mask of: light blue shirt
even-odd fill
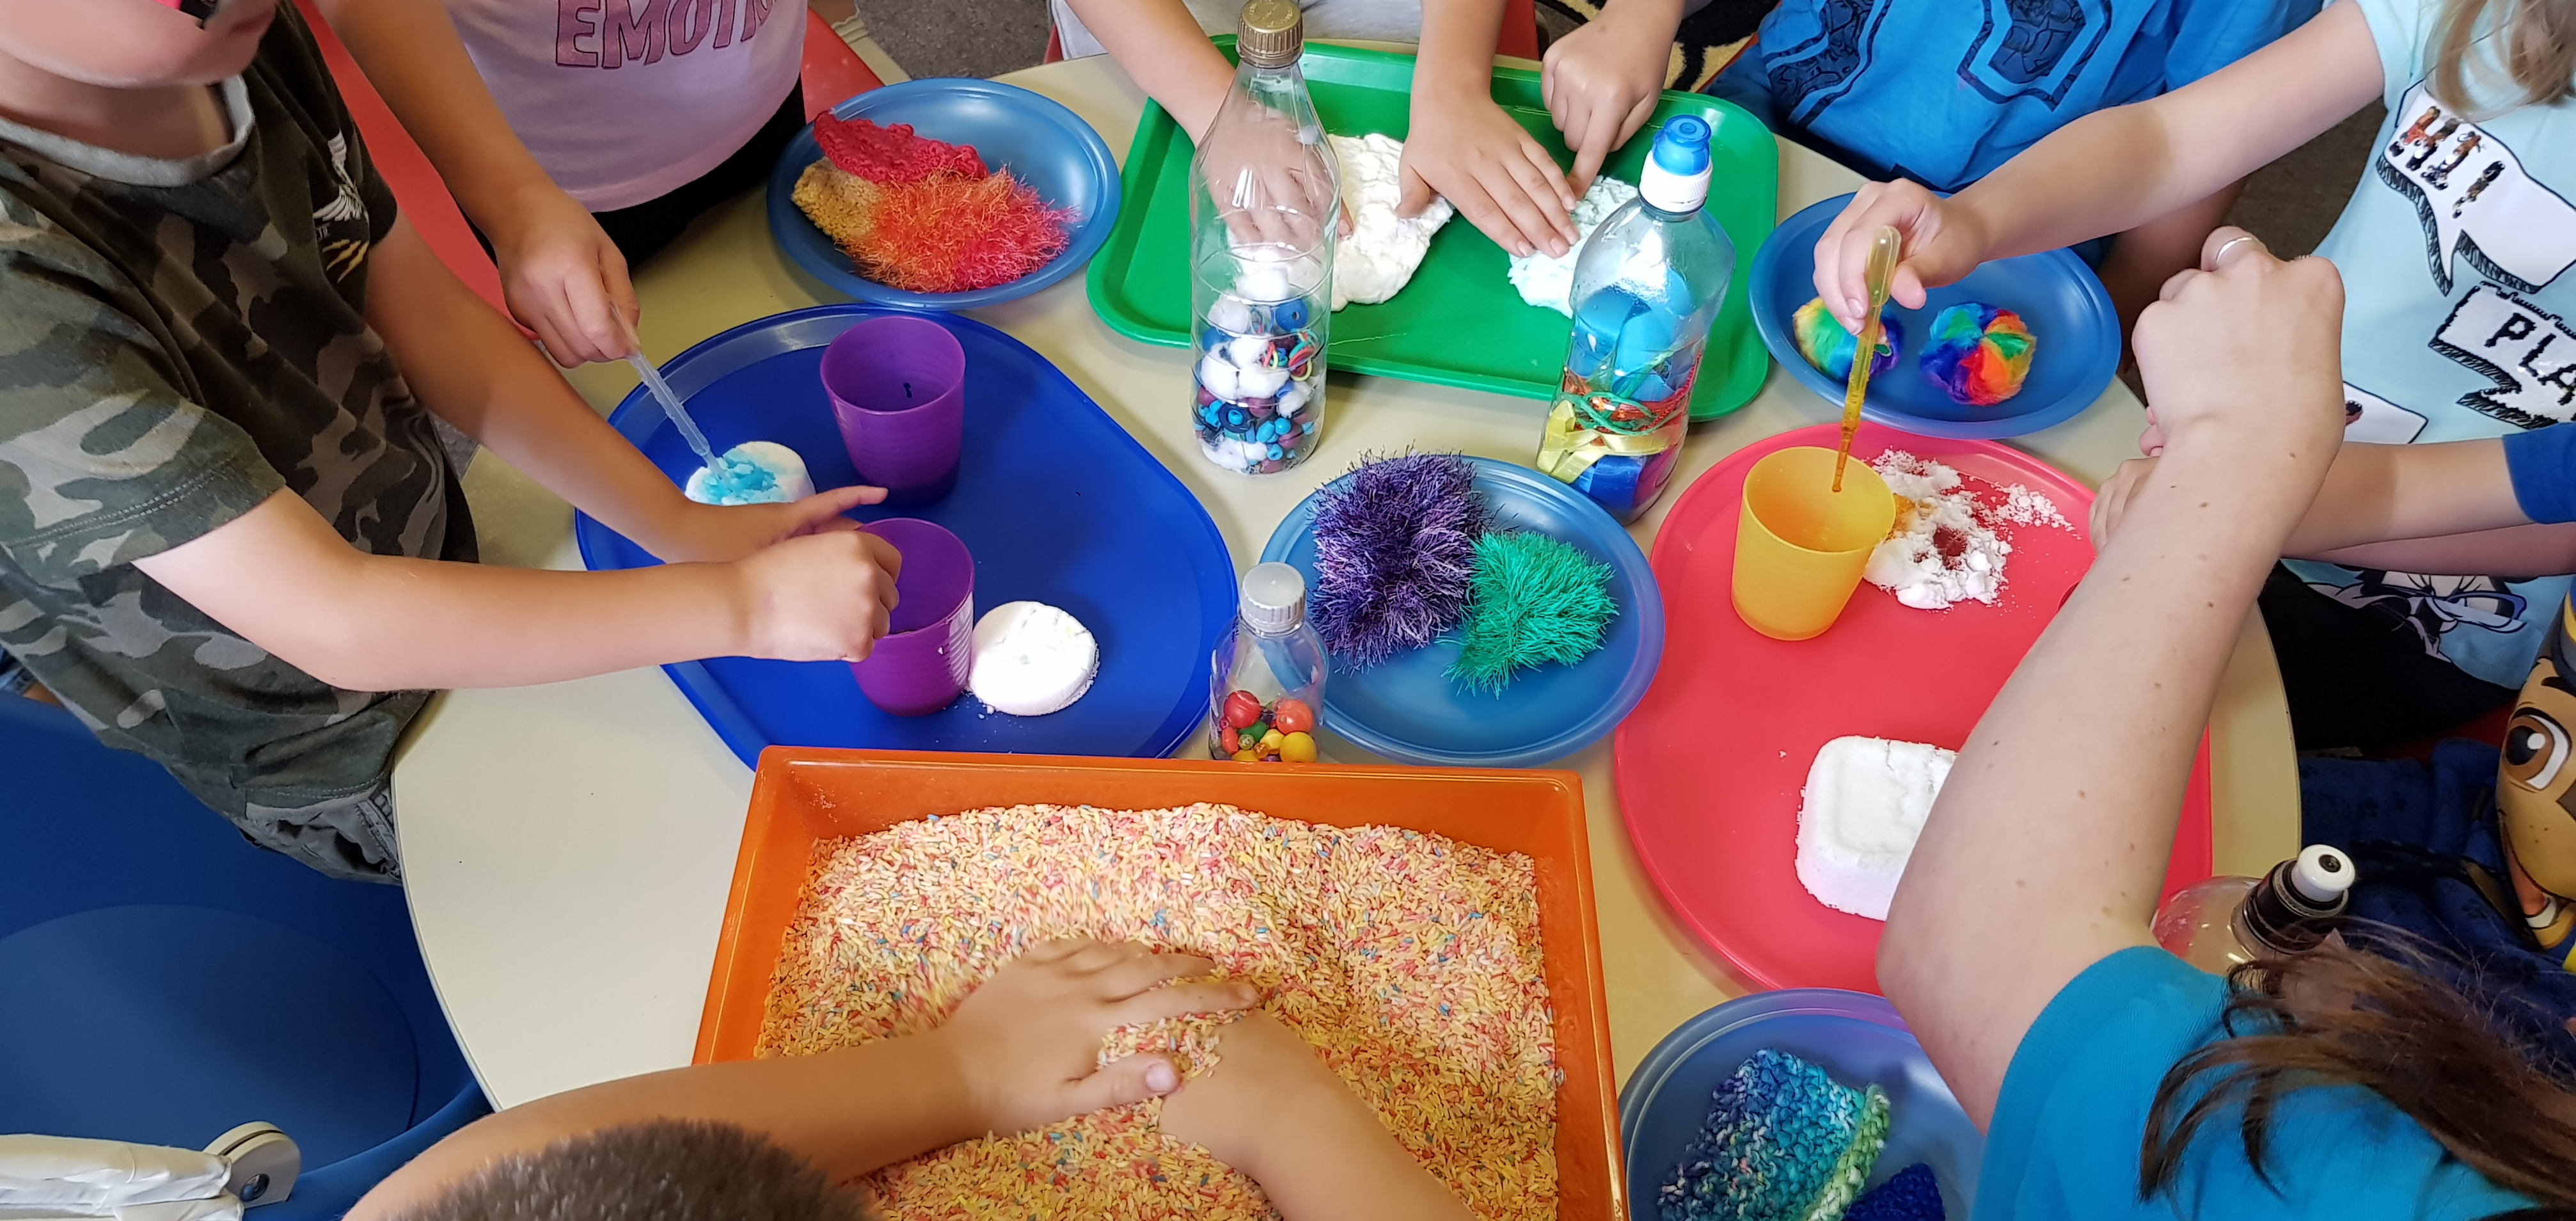
[[[2346,283],[2343,360],[2351,441],[2403,442],[2487,438],[2565,422],[2576,412],[2576,224],[2576,103],[2563,101],[2474,120],[2430,99],[2428,39],[2440,7],[2436,0],[2348,0],[2359,4],[2381,57],[2388,117],[2371,149],[2370,163],[2337,223],[2316,253],[2335,262]],[[2428,577],[2294,561],[2290,567],[2321,593],[2403,618],[2415,627],[2429,653],[2501,687],[2521,686],[2568,584],[2564,576],[2518,582],[2496,577]]]
[[[2415,1122],[2373,1092],[2351,1086],[2299,1089],[2285,1096],[2270,1124],[2267,1163],[2272,1185],[2258,1179],[2245,1158],[2234,1111],[2204,1126],[2187,1152],[2176,1196],[2138,1199],[2140,1149],[2152,1100],[2166,1072],[2188,1052],[2228,1036],[2219,1021],[2228,985],[2160,949],[2144,946],[2115,953],[2084,971],[2054,998],[2022,1039],[2003,1082],[1981,1168],[1973,1221],[2176,1221],[2259,1218],[2269,1221],[2462,1221],[2533,1206],[2455,1160]]]

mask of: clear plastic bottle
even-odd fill
[[[2295,859],[2282,862],[2262,877],[2225,876],[2211,878],[2180,890],[2158,911],[2151,929],[2159,945],[2203,970],[2222,975],[2234,966],[2263,957],[2283,957],[2315,948],[2331,930],[2333,920],[2344,912],[2357,872],[2349,858],[2329,845],[2310,845]]]
[[[1340,202],[1338,169],[1297,63],[1302,52],[1302,11],[1293,0],[1251,0],[1240,11],[1237,76],[1207,131],[1198,135],[1191,194],[1194,358],[1193,423],[1205,456],[1224,468],[1246,474],[1274,473],[1295,466],[1315,450],[1324,418],[1327,329]]]
[[[1640,193],[1597,228],[1578,254],[1570,295],[1574,321],[1562,378],[1541,443],[1537,468],[1574,487],[1625,523],[1642,515],[1661,495],[1678,461],[1689,421],[1689,401],[1711,325],[1726,296],[1737,254],[1719,223],[1702,210],[1711,177],[1711,127],[1697,115],[1668,119],[1657,135],[1639,182]]]
[[[1249,762],[1312,762],[1316,757],[1315,733],[1323,704],[1326,663],[1322,641],[1305,619],[1306,594],[1302,574],[1284,563],[1263,563],[1252,568],[1243,579],[1235,628],[1213,655],[1209,744],[1212,757]]]

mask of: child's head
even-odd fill
[[[0,0],[0,55],[56,77],[112,89],[214,84],[243,71],[255,56],[262,36],[276,15],[276,0],[220,0],[203,22],[157,0]]]
[[[665,1221],[868,1221],[857,1192],[835,1186],[820,1169],[762,1136],[733,1125],[706,1121],[663,1120],[601,1130],[561,1140],[538,1152],[504,1157],[429,1203],[408,1210],[399,1221]]]
[[[2576,98],[2576,0],[2447,0],[2432,38],[2434,62],[2433,93],[2450,105],[2473,114]]]

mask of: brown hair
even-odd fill
[[[2512,87],[2495,111],[2576,98],[2576,0],[2446,0],[2431,39],[2436,64],[2432,82],[2434,94],[2454,108],[2473,114],[2481,112],[2471,77],[2490,77],[2497,66]],[[2483,38],[2492,38],[2497,53],[2481,52],[2476,45]]]
[[[2230,1037],[2193,1051],[2168,1071],[2153,1100],[2140,1157],[2140,1198],[2176,1188],[2187,1148],[2198,1132],[2233,1110],[2248,1162],[2264,1180],[2269,1120],[2286,1094],[2297,1089],[2354,1084],[2374,1091],[2417,1123],[2455,1158],[2497,1185],[2541,1204],[2508,1216],[2576,1220],[2576,1093],[2537,1068],[2544,1055],[2505,1033],[2506,1024],[2436,977],[2430,955],[2391,931],[2373,938],[2368,953],[2336,940],[2299,957],[2261,960],[2235,968],[2223,1021]]]
[[[866,1221],[868,1214],[856,1192],[835,1187],[819,1168],[765,1137],[735,1125],[706,1121],[659,1120],[604,1129],[560,1140],[539,1151],[502,1158],[435,1199],[409,1210],[401,1221]]]

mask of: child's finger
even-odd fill
[[[1077,937],[1051,940],[1029,945],[1018,958],[1032,965],[1044,965],[1066,959],[1086,947],[1097,944],[1094,939]]]
[[[1593,108],[1584,118],[1584,126],[1575,150],[1577,154],[1569,184],[1578,192],[1587,191],[1615,143],[1617,117],[1604,108]]]
[[[1180,1086],[1180,1077],[1176,1068],[1162,1056],[1141,1054],[1114,1062],[1073,1083],[1065,1100],[1065,1109],[1076,1116],[1165,1096]]]
[[[1553,255],[1561,255],[1572,246],[1571,235],[1559,231],[1565,224],[1561,212],[1553,207],[1558,202],[1549,187],[1526,162],[1507,158],[1503,166],[1504,174],[1510,181],[1500,189],[1489,191],[1495,201],[1524,236]]]
[[[1577,201],[1579,195],[1570,188],[1566,175],[1537,141],[1525,131],[1520,133],[1518,148],[1524,162],[1538,177],[1547,194],[1534,193],[1533,198],[1543,200],[1552,197],[1558,206],[1553,214],[1558,226],[1570,240],[1575,233],[1566,217]]]
[[[1119,1025],[1140,1025],[1188,1015],[1238,1011],[1258,1003],[1258,991],[1248,984],[1235,981],[1201,981],[1156,988],[1108,1006],[1109,1020]]]
[[[1214,961],[1200,956],[1187,954],[1147,952],[1109,965],[1093,974],[1091,984],[1095,995],[1104,1000],[1125,1000],[1176,980],[1205,975],[1214,970]]]
[[[862,530],[860,534],[861,544],[880,574],[880,600],[883,606],[890,609],[895,605],[894,586],[904,562],[901,553],[889,542],[880,536]]]
[[[1399,198],[1397,216],[1408,219],[1421,214],[1437,193],[1409,162],[1399,165]],[[1450,202],[1462,212],[1466,209],[1459,199],[1453,196]]]
[[[1458,213],[1512,254],[1525,257],[1535,252],[1536,245],[1522,234],[1478,183],[1471,179],[1447,195]]]

